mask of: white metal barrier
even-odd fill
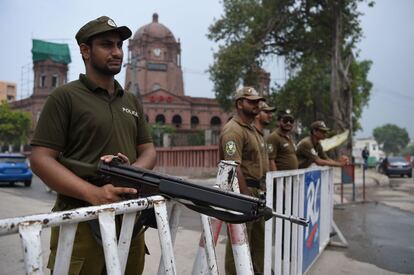
[[[102,235],[107,274],[124,274],[136,213],[142,210],[153,207],[155,211],[162,256],[158,274],[177,274],[176,270],[173,246],[178,226],[181,206],[173,204],[168,216],[165,199],[161,196],[151,197],[105,205],[81,208],[67,211],[13,218],[0,220],[0,235],[19,233],[23,246],[26,274],[43,274],[42,250],[40,239],[41,229],[47,227],[60,226],[60,232],[54,274],[68,274],[70,260],[77,223],[98,218]],[[264,274],[289,274],[302,274],[307,271],[328,243],[333,222],[333,173],[331,168],[317,168],[267,173],[266,183],[267,187],[267,205],[280,213],[302,217],[310,219],[310,226],[306,228],[281,219],[272,219],[266,222],[265,233],[265,245]],[[212,225],[209,217],[201,215],[203,230],[198,253],[193,266],[192,274],[218,274],[217,260],[214,248],[222,225],[221,221],[213,220]],[[253,270],[246,232],[245,224],[229,225],[229,231],[237,232],[239,242],[232,245],[237,274],[253,274]],[[235,175],[235,163],[221,161],[215,184],[222,189],[238,191],[238,184]],[[115,216],[119,214],[123,214],[123,221],[118,242],[116,243]]]
[[[216,219],[211,220],[208,216],[201,215],[203,229],[197,254],[193,267],[192,274],[218,274],[217,261],[214,248],[215,248],[217,241],[223,222]],[[253,265],[250,252],[246,226],[245,224],[227,224],[228,233],[231,240],[231,243],[236,273],[242,275],[254,275]],[[236,173],[237,163],[230,161],[221,161],[219,164],[216,182],[217,187],[223,190],[229,190],[235,192],[240,193]]]
[[[293,215],[306,218],[310,220],[309,226],[304,228],[288,221],[274,218],[266,222],[265,231],[265,245],[264,274],[281,274],[285,275],[290,274],[302,274],[306,272],[324,249],[329,242],[331,229],[333,225],[333,169],[325,167],[315,167],[306,169],[283,171],[267,172],[266,183],[267,190],[266,197],[266,204],[277,212],[289,215]]]
[[[78,223],[98,218],[99,220],[106,265],[107,274],[123,274],[126,266],[135,218],[137,212],[149,208],[154,208],[158,229],[162,254],[163,264],[163,271],[167,274],[176,275],[176,269],[170,230],[168,223],[167,211],[165,199],[161,196],[153,196],[146,198],[119,202],[111,204],[73,209],[73,210],[5,219],[0,220],[0,236],[5,235],[19,233],[22,241],[26,274],[43,274],[43,265],[40,235],[43,228],[47,227],[60,226],[60,231],[56,259],[54,267],[54,274],[68,274],[74,239]],[[115,218],[119,214],[123,214],[123,220],[120,234],[118,242],[116,237]]]

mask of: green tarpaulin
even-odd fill
[[[32,54],[33,62],[44,61],[49,59],[57,63],[65,64],[69,64],[71,61],[70,53],[69,49],[68,44],[55,43],[34,39],[32,41]]]

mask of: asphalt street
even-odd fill
[[[360,202],[362,191],[358,187],[357,192],[358,202],[351,202],[335,207],[334,219],[349,244],[348,248],[328,247],[308,273],[312,275],[319,274],[414,274],[414,240],[411,235],[414,230],[414,184],[410,178],[391,178],[389,185],[377,185],[369,186],[366,191],[367,203]],[[5,184],[0,184],[0,218],[4,218],[39,213],[49,212],[54,202],[55,194],[47,191],[43,183],[36,176],[30,189],[18,184],[12,187]],[[176,258],[178,274],[190,274],[192,266],[198,247],[201,229],[199,215],[183,207],[174,249]],[[23,255],[18,235],[0,237],[0,274],[24,274]],[[146,237],[151,255],[146,258],[145,274],[155,274],[158,267],[160,254],[157,230],[149,230]],[[219,263],[220,273],[224,275],[222,262],[224,255],[225,234],[221,234],[216,251]],[[48,255],[48,248],[49,230],[43,230],[42,234],[43,256],[45,262]],[[199,181],[210,184],[215,180],[209,179]]]

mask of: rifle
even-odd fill
[[[273,217],[281,218],[303,226],[308,226],[309,221],[303,218],[276,213],[270,208],[266,206],[265,200],[237,193],[216,188],[199,185],[179,178],[158,173],[145,169],[123,164],[119,160],[115,159],[108,163],[101,161],[98,166],[98,174],[104,176],[106,181],[110,182],[116,186],[128,187],[137,189],[139,197],[143,197],[151,195],[159,194],[167,198],[175,200],[183,204],[190,209],[219,219],[231,223],[243,223],[263,217],[267,220]]]

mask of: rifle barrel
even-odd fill
[[[274,211],[272,211],[272,215],[275,217],[291,221],[293,223],[294,223],[307,227],[309,224],[309,220],[308,220],[304,218],[299,217],[291,215],[290,216],[288,215],[278,213]]]

